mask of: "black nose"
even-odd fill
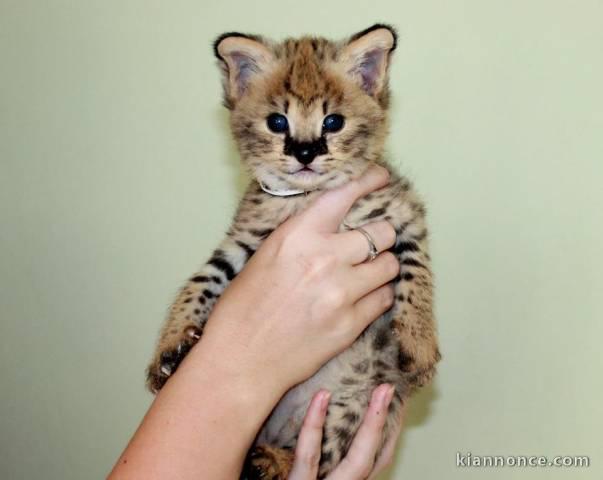
[[[314,160],[316,156],[328,153],[327,145],[325,139],[322,137],[316,140],[309,142],[299,142],[287,136],[285,140],[285,154],[294,156],[302,165],[309,165]]]
[[[300,143],[293,151],[294,155],[298,161],[304,165],[308,165],[313,161],[316,156],[316,152],[312,144],[308,143]]]

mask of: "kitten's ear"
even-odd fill
[[[394,29],[390,26],[382,24],[377,24],[352,36],[342,49],[339,57],[347,75],[351,76],[366,93],[377,98],[387,88],[387,76],[391,52],[396,48],[397,35]]]
[[[265,71],[274,59],[273,53],[261,37],[233,32],[220,35],[214,43],[214,53],[218,60],[224,75],[224,102],[227,108],[232,108],[236,102],[245,92],[249,84],[255,76]]]

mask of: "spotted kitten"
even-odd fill
[[[395,32],[390,26],[378,24],[338,43],[312,36],[275,43],[258,36],[228,32],[215,41],[215,53],[224,75],[224,104],[230,111],[231,127],[243,161],[254,179],[242,199],[231,228],[206,265],[188,281],[173,304],[148,373],[148,386],[154,393],[160,389],[198,338],[217,299],[269,234],[287,218],[304,208],[320,190],[333,188],[361,175],[373,163],[384,165],[383,146],[387,131],[388,89],[388,66],[397,41]],[[432,306],[432,276],[429,263],[425,209],[408,180],[392,172],[390,185],[359,200],[347,215],[342,230],[378,220],[388,220],[398,233],[393,251],[399,258],[400,272],[395,281],[395,303],[391,310],[371,325],[351,347],[324,365],[314,376],[287,392],[264,425],[251,452],[244,476],[248,478],[285,479],[291,466],[293,449],[311,395],[323,388],[332,392],[324,434],[319,476],[326,476],[344,456],[361,421],[373,388],[385,381],[396,386],[383,441],[398,421],[401,408],[413,389],[431,381],[439,356]]]

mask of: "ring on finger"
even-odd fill
[[[363,227],[357,227],[353,229],[361,233],[367,239],[369,249],[366,257],[365,262],[370,262],[374,260],[377,256],[379,252],[378,251],[373,238]]]

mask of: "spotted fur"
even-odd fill
[[[161,388],[199,337],[217,299],[269,234],[288,218],[306,207],[321,190],[333,188],[359,176],[372,164],[387,165],[383,157],[383,145],[387,132],[387,109],[389,104],[388,73],[391,55],[397,45],[395,31],[387,25],[376,25],[343,41],[333,42],[322,38],[306,37],[275,43],[258,36],[235,33],[224,34],[215,41],[215,53],[224,78],[224,104],[230,111],[231,127],[243,162],[253,177],[225,239],[202,268],[190,278],[171,307],[169,317],[161,333],[155,356],[148,370],[148,386],[154,393]],[[306,409],[313,394],[322,387],[332,392],[324,434],[319,476],[326,476],[343,459],[366,410],[371,392],[377,385],[387,382],[395,385],[395,393],[386,424],[384,442],[398,421],[402,405],[414,389],[430,382],[440,357],[432,308],[432,280],[424,206],[407,179],[390,170],[392,179],[388,186],[361,199],[352,207],[340,229],[353,228],[373,221],[388,220],[396,230],[396,244],[391,250],[399,258],[400,272],[395,281],[395,303],[392,309],[371,325],[352,346],[327,363],[311,378],[290,390],[275,408],[259,434],[243,475],[247,478],[285,479],[288,474],[296,441]],[[306,144],[320,142],[309,165],[312,171],[302,171],[291,142]],[[266,119],[272,112],[286,115],[290,130],[277,134],[267,128]],[[344,128],[334,134],[321,129],[323,118],[330,113],[344,115]],[[273,196],[260,189],[259,181],[273,190],[302,189],[308,194],[285,197]]]

